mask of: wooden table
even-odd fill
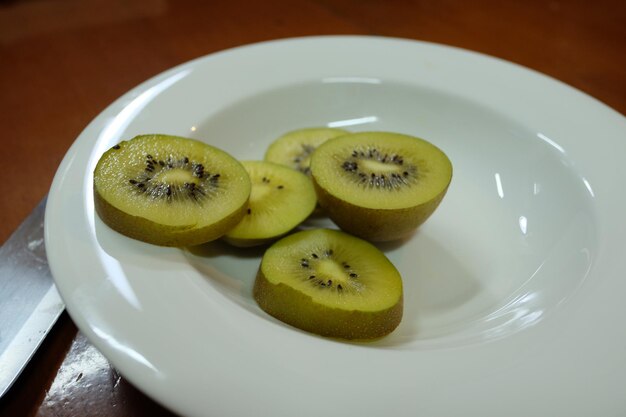
[[[0,0],[0,182],[3,195],[0,201],[0,242],[4,242],[47,192],[62,157],[83,128],[114,99],[142,81],[174,65],[219,50],[258,41],[297,36],[335,34],[359,34],[403,37],[452,45],[500,57],[548,74],[589,94],[626,115],[626,3],[622,0],[572,0],[482,1],[444,0],[437,1],[307,0],[253,2],[181,0]],[[170,414],[123,379],[76,328],[65,313],[18,382],[0,404],[0,416],[161,416]]]

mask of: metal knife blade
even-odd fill
[[[12,235],[0,248],[0,398],[9,390],[63,311],[64,305],[55,287],[49,268],[45,252],[43,227],[46,199],[45,197]]]

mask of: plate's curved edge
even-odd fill
[[[410,44],[419,43],[437,48],[442,47],[471,54],[510,65],[516,66],[525,71],[530,71],[537,75],[544,77],[551,82],[555,82],[579,94],[586,99],[592,99],[595,104],[602,106],[604,110],[609,110],[623,119],[622,115],[602,102],[575,88],[558,80],[529,68],[491,56],[451,46],[434,44],[421,41],[395,38],[352,36],[331,36],[294,38],[286,40],[276,40],[266,41],[250,45],[244,45],[218,52],[183,63],[157,75],[140,84],[112,103],[87,126],[72,145],[56,173],[51,187],[49,204],[46,208],[46,218],[53,215],[58,208],[58,203],[55,199],[57,195],[57,188],[63,184],[63,178],[70,166],[80,144],[78,143],[81,137],[87,132],[101,130],[105,125],[105,114],[123,108],[125,100],[142,91],[184,67],[193,66],[198,61],[213,57],[218,58],[220,54],[248,48],[287,42],[299,42],[303,40],[313,41],[322,40],[332,42],[337,39],[360,41],[376,39],[392,42],[401,41]],[[88,325],[72,307],[67,307],[70,315],[79,327],[98,348],[114,357],[111,362],[121,369],[129,365],[119,358],[106,342],[92,331]],[[152,386],[147,386],[144,381],[137,379],[132,374],[126,375],[122,369],[121,372],[124,376],[139,387],[146,386],[146,393],[154,398],[165,406],[177,412],[184,413],[191,410],[187,408],[174,406],[170,402],[165,403],[158,400],[165,398],[160,396],[163,392],[162,387]],[[45,237],[47,246],[54,247],[53,239],[46,225]],[[55,277],[57,268],[51,264],[51,269]],[[68,306],[72,304],[69,297],[66,302]],[[64,298],[64,292],[60,291],[62,298]]]
[[[450,44],[429,41],[418,39],[379,35],[335,34],[305,36],[271,39],[248,44],[244,44],[221,50],[216,51],[202,57],[197,58],[179,65],[184,65],[213,56],[218,56],[223,53],[228,53],[251,47],[260,47],[278,44],[284,44],[304,42],[316,42],[320,41],[332,43],[337,41],[366,42],[377,42],[395,44],[417,45],[438,50],[450,52],[456,54],[462,54],[517,69],[523,72],[530,73],[538,78],[560,86],[578,95],[582,98],[591,100],[607,111],[626,120],[626,116],[621,113],[606,103],[581,89],[556,77],[526,65],[484,52]]]

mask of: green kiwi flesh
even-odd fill
[[[300,329],[324,336],[345,339],[370,340],[382,337],[393,331],[401,322],[403,309],[403,293],[401,275],[383,253],[370,243],[340,231],[327,229],[314,229],[295,233],[281,239],[266,250],[259,268],[253,290],[254,297],[261,309],[277,319]]]
[[[243,165],[250,176],[252,187],[246,214],[240,222],[224,236],[224,240],[235,246],[242,247],[256,246],[267,243],[283,235],[296,227],[305,220],[313,211],[317,203],[316,194],[311,181],[305,174],[282,165],[264,161],[243,161]]]
[[[389,241],[405,237],[423,223],[435,210],[445,195],[452,178],[452,165],[446,154],[436,146],[422,139],[402,134],[386,132],[360,132],[329,139],[318,147],[311,158],[311,172],[319,203],[331,220],[345,231],[371,241]]]
[[[94,171],[94,198],[96,211],[105,224],[124,235],[149,243],[166,246],[191,246],[217,239],[237,224],[244,215],[251,188],[250,179],[243,165],[226,152],[197,140],[167,135],[152,134],[137,136],[130,140],[121,142],[105,152],[99,160]]]
[[[348,131],[336,128],[318,127],[312,127],[295,130],[285,133],[270,144],[265,153],[264,160],[288,166],[310,176],[310,158],[315,149],[324,142],[331,138],[347,134]]]

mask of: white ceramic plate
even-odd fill
[[[68,310],[77,325],[122,374],[150,396],[183,415],[351,416],[614,416],[626,414],[626,332],[625,227],[626,118],[593,99],[557,81],[512,64],[467,51],[420,42],[370,37],[315,37],[262,43],[214,54],[171,69],[128,92],[99,115],[77,139],[61,165],[50,192],[46,215],[46,243],[51,269]],[[119,141],[138,134],[159,132],[201,138],[243,159],[260,159],[271,140],[291,129],[320,125],[344,127],[353,131],[388,130],[424,137],[445,150],[455,167],[454,181],[441,207],[417,233],[403,243],[380,245],[404,276],[406,313],[400,326],[391,336],[370,344],[345,343],[317,337],[286,326],[262,313],[251,297],[251,288],[262,251],[236,251],[218,243],[188,250],[151,246],[110,231],[94,214],[92,199],[92,171],[101,153]]]

